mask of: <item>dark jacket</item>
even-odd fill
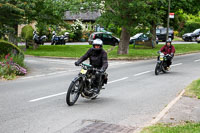
[[[173,53],[174,54],[175,53],[175,49],[173,45],[170,45],[169,47],[166,45],[165,45],[159,50],[162,52],[166,55],[166,54],[170,54]]]
[[[90,64],[94,67],[100,69],[102,69],[104,71],[106,70],[108,66],[107,55],[106,51],[102,49],[98,50],[93,49],[95,48],[90,48],[85,55],[82,56],[78,61],[79,64],[89,58]]]

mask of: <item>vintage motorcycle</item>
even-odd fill
[[[66,97],[66,103],[70,106],[74,105],[78,99],[80,94],[81,94],[81,96],[88,99],[92,99],[92,100],[96,99],[99,94],[99,93],[97,94],[93,92],[93,88],[95,87],[95,75],[96,71],[100,71],[96,68],[95,68],[91,65],[82,63],[80,66],[83,68],[81,70],[77,77],[75,77],[73,81],[71,83],[68,89]],[[103,89],[105,89],[101,87],[105,84],[107,84],[107,80],[108,74],[104,73],[103,73],[101,82],[100,83],[99,87],[99,91]]]
[[[33,39],[36,44],[39,44],[44,45],[44,43],[47,38],[47,36],[46,35],[40,36],[35,32],[37,31],[34,31],[33,34]]]
[[[55,30],[52,35],[51,44],[51,45],[55,45],[53,44],[58,45],[65,45],[65,44],[69,39],[69,33],[67,32],[64,33],[64,35],[58,36],[56,35]]]
[[[163,55],[165,54],[159,51],[159,53],[158,51],[159,55],[157,59],[157,63],[155,69],[155,75],[159,75],[161,71],[164,73],[165,73],[170,70],[167,69],[167,62],[168,58],[172,58],[173,57],[169,54]]]

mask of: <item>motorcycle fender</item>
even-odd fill
[[[71,81],[74,83],[75,83],[75,81],[79,79],[82,80],[82,77],[78,77],[80,76],[76,77]],[[80,89],[80,93],[81,92],[83,88],[82,89],[83,86],[82,87],[83,82],[82,83],[81,81],[80,86],[82,86]]]
[[[74,82],[82,77],[76,77],[71,81]]]

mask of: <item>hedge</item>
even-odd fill
[[[186,22],[183,29],[180,33],[180,37],[181,36],[186,33],[190,33],[194,31],[195,29],[199,29],[200,27],[200,22],[197,22],[190,21]]]
[[[22,38],[24,38],[26,40],[32,40],[33,36],[33,31],[35,30],[31,27],[33,26],[27,25],[22,28],[22,33],[21,34]]]
[[[24,56],[24,54],[21,50],[20,48],[19,48],[15,45],[9,42],[2,40],[0,40],[0,55],[7,55],[9,53],[20,54]]]

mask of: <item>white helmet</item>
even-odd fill
[[[54,31],[51,33],[54,35],[56,35],[56,32]]]
[[[95,44],[96,45],[100,45],[102,48],[103,43],[101,39],[96,39],[92,41],[94,42],[92,43],[94,47]]]

